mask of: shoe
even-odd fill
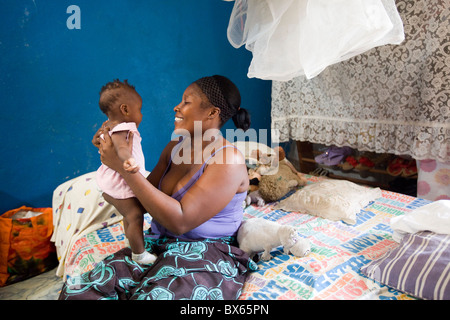
[[[309,173],[311,175],[320,177],[321,176],[328,176],[329,172],[323,168],[319,167],[317,168],[313,171]]]
[[[410,177],[416,174],[417,174],[417,170],[416,161],[417,160],[413,159],[405,163],[405,166],[403,167],[402,174],[403,177]]]
[[[329,148],[323,153],[315,157],[316,164],[317,163],[322,164],[328,166],[334,166],[340,164],[346,156],[350,155],[352,153],[352,149],[351,148],[346,146],[342,147],[331,146],[330,148]]]
[[[388,173],[389,174],[393,176],[397,176],[401,175],[403,170],[404,166],[406,160],[400,157],[396,157],[389,163],[387,168],[386,170]]]
[[[152,264],[157,258],[157,256],[146,251],[145,251],[140,254],[138,254],[132,253],[132,260],[140,264],[145,264],[143,265]]]
[[[353,170],[357,165],[358,163],[356,159],[352,156],[347,156],[349,157],[346,157],[345,161],[341,166],[342,170],[347,171]]]
[[[356,169],[361,171],[365,171],[369,169],[374,167],[375,163],[368,158],[369,157],[361,156],[358,160],[359,163],[355,166]]]

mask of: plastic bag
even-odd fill
[[[0,286],[11,284],[23,280],[52,269],[57,266],[56,250],[54,245],[50,240],[53,230],[53,217],[51,208],[32,208],[23,206],[17,209],[11,210],[6,212],[0,216]]]

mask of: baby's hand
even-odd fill
[[[123,166],[126,171],[130,173],[136,173],[140,170],[139,165],[138,165],[133,157],[130,157],[130,158],[125,161],[124,160]]]

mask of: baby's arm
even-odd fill
[[[139,171],[139,167],[135,160],[132,156],[131,149],[125,144],[119,142],[126,140],[128,135],[128,131],[119,131],[112,134],[111,137],[112,140],[116,149],[116,151],[120,159],[126,159],[123,164],[124,169],[128,172],[135,173]]]

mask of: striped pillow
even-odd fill
[[[367,265],[361,268],[362,273],[371,278],[384,284],[419,298],[431,300],[450,300],[450,235],[438,234],[427,231],[423,231],[417,233],[405,235],[402,240],[399,246],[379,259],[371,262]]]

